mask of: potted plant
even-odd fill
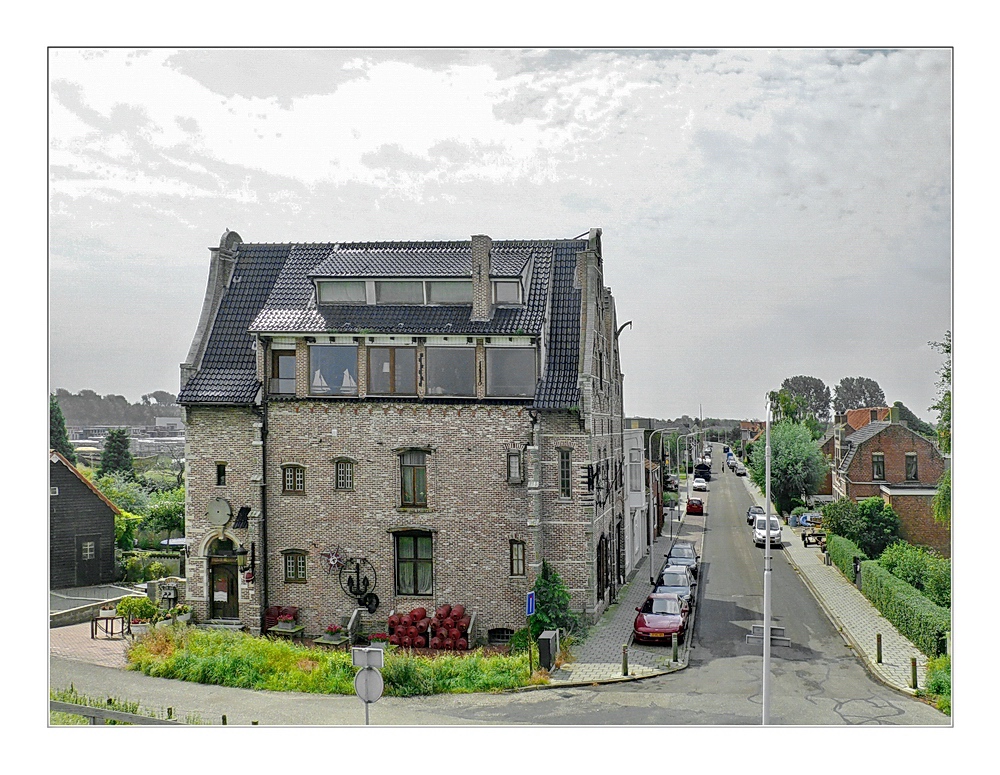
[[[285,614],[277,616],[277,627],[283,629],[291,629],[294,625],[294,616]]]
[[[148,630],[150,626],[150,621],[148,618],[134,617],[130,619],[130,631],[133,636],[137,636],[145,634]]]
[[[168,615],[172,618],[176,617],[177,622],[186,623],[190,621],[192,616],[192,610],[190,606],[185,604],[181,604],[168,610]]]
[[[385,648],[389,640],[389,635],[384,632],[379,632],[368,635],[369,646],[379,648]]]
[[[337,637],[342,630],[341,625],[331,624],[327,626],[325,631],[328,638],[332,638]]]
[[[107,602],[102,605],[97,617],[101,618],[110,618],[118,615],[116,608],[115,603],[111,602]]]
[[[146,632],[149,628],[150,624],[156,620],[160,614],[158,607],[146,597],[131,596],[122,599],[117,606],[117,614],[125,617],[130,624],[130,629],[133,635],[138,635]]]

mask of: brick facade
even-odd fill
[[[322,554],[337,549],[346,558],[363,558],[375,573],[379,609],[368,621],[384,621],[390,611],[458,603],[477,613],[477,636],[482,641],[491,629],[524,627],[524,601],[544,558],[560,574],[571,594],[571,608],[592,620],[607,608],[625,577],[624,457],[622,439],[622,388],[614,300],[604,283],[598,235],[577,257],[574,286],[579,290],[579,350],[574,378],[579,391],[579,405],[541,408],[528,399],[506,401],[486,396],[487,351],[491,347],[535,347],[541,369],[551,344],[546,335],[510,337],[430,337],[445,345],[475,346],[475,397],[452,400],[427,396],[424,367],[428,338],[413,330],[398,335],[332,331],[319,342],[357,345],[357,396],[310,395],[309,347],[317,337],[298,334],[259,337],[251,369],[267,391],[273,351],[295,347],[295,394],[267,397],[249,406],[218,406],[206,401],[186,405],[188,479],[187,534],[191,542],[187,595],[200,620],[212,618],[212,564],[236,563],[235,557],[210,556],[219,538],[255,552],[256,576],[252,584],[239,577],[238,619],[258,633],[263,606],[296,606],[307,636],[315,636],[356,609],[359,602],[342,588],[340,570],[332,569]],[[393,399],[366,395],[368,347],[412,346],[418,365],[416,395]],[[410,530],[431,536],[433,589],[429,595],[404,594],[397,588],[397,535]],[[426,454],[426,507],[402,507],[401,454],[418,449]],[[489,317],[489,237],[473,238],[473,273],[481,267],[485,282],[474,284],[474,311]],[[216,497],[250,513],[246,526],[211,526],[207,513]],[[301,467],[305,482],[302,491],[283,492],[283,466]],[[305,559],[305,579],[286,580],[284,560],[289,551]],[[524,575],[511,573],[511,541],[524,542]],[[353,465],[352,487],[337,489],[336,461]],[[520,454],[521,480],[508,482],[509,453]],[[562,493],[561,453],[569,452],[570,493]],[[226,484],[216,484],[218,463],[226,463]]]

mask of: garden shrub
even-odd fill
[[[925,595],[938,605],[950,609],[951,562],[932,550],[915,546],[903,541],[899,541],[887,547],[878,560],[879,564],[893,575],[909,584]]]
[[[852,540],[868,557],[878,557],[886,547],[899,539],[900,520],[896,512],[879,497],[871,497],[855,503],[845,498],[823,506],[822,510],[824,527],[828,533],[833,533]]]
[[[872,603],[880,613],[923,653],[931,657],[936,656],[944,650],[946,634],[951,630],[951,619],[949,610],[935,604],[912,586],[891,574],[876,561],[862,561],[862,592]]]
[[[532,637],[537,639],[542,631],[562,629],[568,632],[573,631],[579,627],[578,617],[569,608],[570,594],[560,576],[544,559],[541,571],[535,581],[536,609],[530,623]]]
[[[926,689],[925,693],[934,697],[936,707],[947,715],[951,715],[951,664],[949,655],[942,656],[929,660],[927,667]]]
[[[159,607],[146,597],[129,596],[120,600],[116,607],[116,613],[120,616],[124,616],[130,621],[133,619],[148,620],[152,620],[156,618],[159,613]]]
[[[826,546],[831,560],[852,582],[854,578],[854,568],[853,561],[855,557],[860,557],[862,561],[869,559],[860,548],[850,540],[839,535],[828,534]]]
[[[157,561],[153,561],[146,567],[145,571],[146,581],[164,578],[170,574],[170,569],[164,563]]]
[[[127,653],[129,668],[153,676],[250,689],[351,695],[355,692],[353,683],[356,672],[349,653],[328,651],[241,633],[184,628],[166,628],[134,643]],[[481,650],[430,657],[390,648],[385,655],[385,665],[382,671],[387,696],[401,696],[496,691],[527,685],[530,681],[527,655],[482,654]]]

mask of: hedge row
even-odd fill
[[[860,557],[862,561],[869,559],[858,546],[848,539],[838,535],[828,534],[826,548],[832,562],[853,582],[854,578],[854,568],[853,561],[855,557]]]
[[[944,652],[947,632],[951,630],[950,611],[935,604],[913,587],[885,570],[878,561],[862,561],[862,592],[882,614],[891,623],[924,654],[934,657]]]

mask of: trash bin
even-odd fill
[[[542,631],[538,638],[539,660],[539,666],[549,671],[553,669],[559,648],[558,637],[558,632],[553,630]]]

